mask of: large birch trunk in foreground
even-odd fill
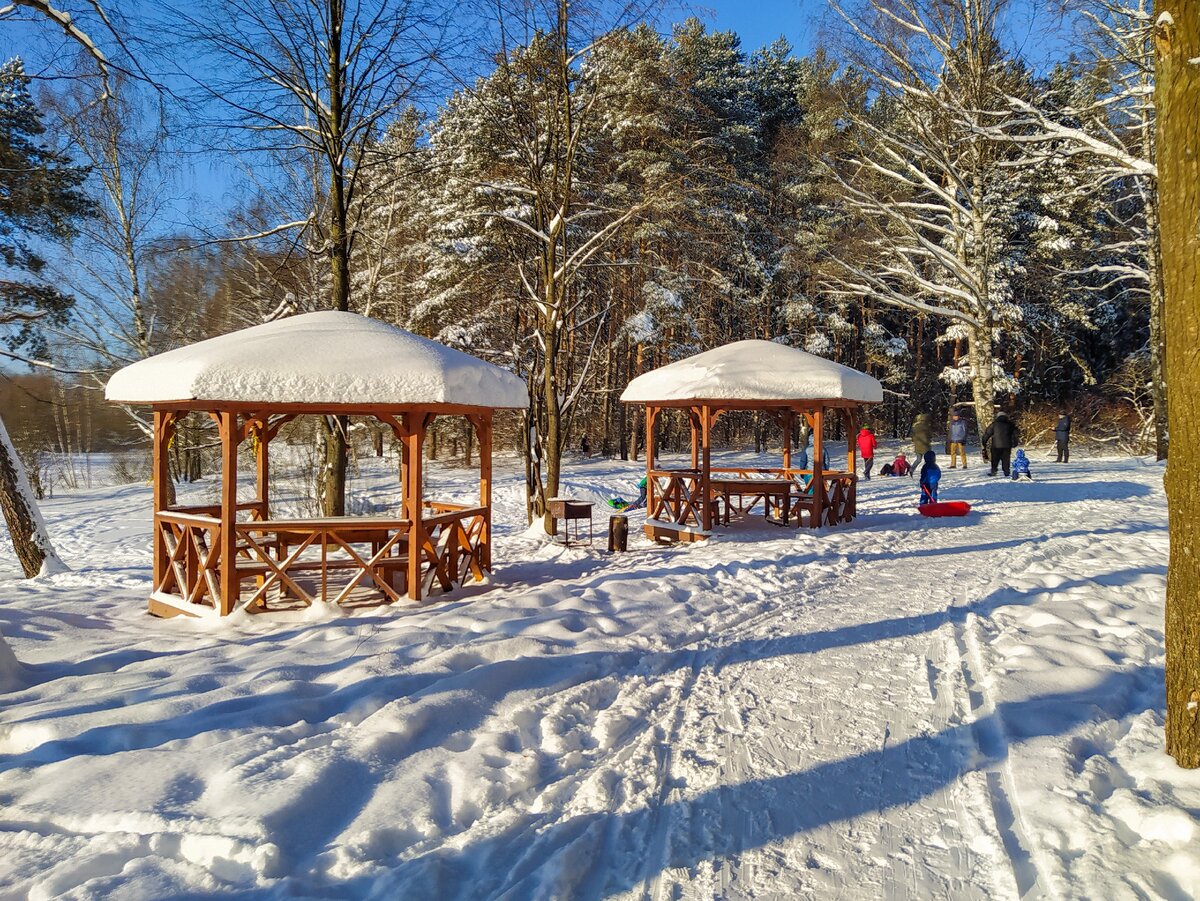
[[[1164,303],[1171,452],[1166,475],[1170,529],[1170,553],[1165,612],[1166,675],[1166,748],[1182,767],[1200,768],[1200,477],[1200,407],[1194,389],[1200,379],[1200,125],[1200,66],[1193,61],[1200,56],[1200,0],[1168,0],[1160,4],[1156,28],[1158,79],[1155,93],[1159,127],[1158,157]]]
[[[55,552],[39,510],[24,466],[14,448],[2,418],[0,418],[0,504],[17,557],[27,578],[63,571],[67,569]]]

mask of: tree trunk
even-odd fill
[[[347,181],[344,157],[337,152],[329,154],[330,170],[330,211],[329,238],[331,265],[331,301],[333,309],[348,312],[351,283],[349,217],[350,199],[347,195]],[[345,143],[345,97],[344,60],[341,39],[345,11],[341,2],[330,5],[330,30],[326,76],[329,101],[330,147],[341,148]],[[325,516],[342,516],[345,512],[345,492],[347,449],[347,417],[336,417],[336,427],[324,430],[324,449],[325,463],[322,473],[322,507]]]
[[[985,321],[973,330],[968,339],[968,356],[971,368],[973,398],[976,414],[978,431],[981,435],[992,423],[995,413],[995,392],[991,321]]]
[[[318,479],[318,494],[321,504],[322,514],[329,517],[345,515],[345,484],[347,468],[347,452],[346,431],[349,420],[345,416],[321,417],[322,464]]]
[[[558,495],[560,477],[562,444],[561,435],[561,416],[557,369],[558,331],[557,320],[551,320],[547,325],[545,335],[546,353],[543,361],[542,398],[544,409],[543,459],[545,467],[544,481],[541,481],[538,502],[547,534],[555,534],[555,523],[548,508],[547,499]]]
[[[1163,330],[1162,244],[1160,219],[1159,186],[1156,180],[1148,179],[1145,187],[1146,265],[1149,300],[1149,353],[1151,364],[1151,389],[1153,404],[1156,460],[1166,459],[1168,452],[1168,416],[1165,336]],[[1142,159],[1156,164],[1156,111],[1144,102],[1141,106],[1139,129]],[[1151,57],[1144,75],[1139,79],[1141,87],[1153,87],[1156,73],[1149,67],[1155,62]]]
[[[68,569],[59,558],[52,544],[31,489],[26,471],[12,444],[2,418],[0,418],[0,509],[3,513],[16,555],[27,578],[64,571]]]
[[[1194,392],[1200,373],[1200,247],[1200,67],[1188,62],[1200,56],[1200,0],[1168,0],[1160,4],[1156,30],[1158,73],[1155,95],[1158,118],[1158,158],[1167,371],[1170,391],[1169,421],[1172,449],[1165,480],[1169,513],[1170,551],[1165,610],[1166,679],[1166,750],[1184,768],[1200,768],[1200,478],[1200,406]]]

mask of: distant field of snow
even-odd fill
[[[861,486],[858,521],[851,527],[797,532],[749,521],[703,544],[661,549],[636,536],[627,555],[604,552],[605,514],[597,507],[595,548],[561,549],[526,536],[517,467],[498,466],[494,580],[427,605],[193,621],[149,618],[149,487],[141,484],[64,493],[43,505],[49,527],[72,572],[25,583],[5,545],[0,557],[0,897],[152,899],[180,896],[355,898],[1191,898],[1200,896],[1200,773],[1180,772],[1162,752],[1162,601],[1168,541],[1161,466],[1127,458],[1081,459],[1060,467],[1035,454],[1033,485],[988,478],[982,466],[943,474],[942,498],[975,505],[966,519],[925,520],[915,512],[916,481],[878,478]],[[634,493],[639,463],[571,461],[563,493],[594,500]],[[393,460],[359,475],[360,503],[388,508]],[[450,496],[472,492],[472,472],[433,465],[431,481]]]

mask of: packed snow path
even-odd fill
[[[271,897],[484,898],[927,898],[1189,898],[1200,894],[1200,776],[1180,773],[1161,752],[1161,608],[1167,546],[1160,466],[1115,459],[1056,466],[1035,460],[1035,485],[990,480],[980,467],[944,473],[943,499],[968,499],[977,510],[965,520],[923,521],[912,507],[917,488],[910,479],[877,479],[862,488],[855,527],[809,533],[746,523],[703,545],[665,549],[639,542],[626,556],[546,547],[517,531],[521,500],[515,478],[499,489],[495,584],[430,606],[206,622],[156,621],[143,614],[148,581],[148,492],[143,486],[82,493],[46,504],[51,531],[75,571],[33,583],[0,582],[0,628],[21,666],[0,655],[0,829],[0,894],[132,898],[219,894]],[[569,493],[597,499],[629,490],[637,465],[587,461],[571,467]]]

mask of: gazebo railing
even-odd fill
[[[483,581],[490,566],[489,549],[487,537],[489,526],[489,510],[485,507],[426,501],[425,508],[434,512],[433,516],[422,517],[426,537],[423,552],[423,590],[427,594],[436,584],[446,591],[466,583],[468,574],[472,575],[475,581]]]
[[[274,605],[294,606],[325,602],[341,604],[351,601],[355,592],[372,588],[389,601],[400,601],[408,590],[411,524],[410,520],[347,517],[305,520],[266,520],[257,518],[257,510],[249,509],[251,520],[234,523],[236,553],[232,561],[221,560],[221,519],[206,513],[170,509],[155,514],[154,525],[160,560],[152,598],[163,606],[192,612],[229,610],[235,606],[255,611]],[[435,587],[447,591],[472,579],[483,582],[490,567],[490,512],[487,507],[427,502],[422,523],[422,543],[417,577],[426,596]],[[227,564],[236,567],[237,603],[222,604],[222,572]]]
[[[703,497],[701,473],[697,470],[660,470],[650,470],[649,477],[647,519],[683,526],[690,526],[699,529],[703,524],[702,507]]]
[[[857,475],[851,472],[828,470],[822,472],[823,498],[820,521],[816,522],[814,470],[786,467],[713,467],[710,471],[713,478],[733,476],[753,483],[757,478],[764,481],[786,479],[794,482],[789,520],[792,524],[812,527],[850,522],[856,515]],[[674,470],[656,469],[650,471],[651,491],[648,498],[647,519],[694,529],[702,528],[703,519],[701,474],[698,470],[686,469]]]
[[[219,573],[221,521],[217,518],[208,514],[168,510],[155,513],[154,526],[160,561],[153,593],[161,599],[172,599],[187,605],[219,607],[220,589]]]
[[[822,525],[832,525],[850,522],[856,517],[857,483],[857,475],[852,472],[824,473],[825,491],[824,507],[822,513]]]

